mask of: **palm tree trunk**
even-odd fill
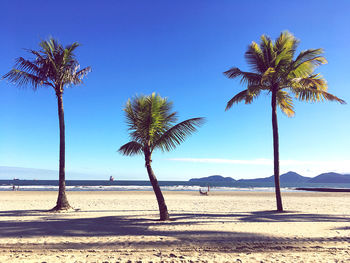
[[[59,166],[59,192],[56,206],[52,209],[55,210],[66,210],[70,208],[66,195],[65,186],[65,132],[64,113],[62,95],[61,91],[60,93],[56,93],[57,97],[58,107],[59,125],[60,131],[60,139]]]
[[[273,88],[272,95],[272,99],[271,103],[272,109],[272,119],[273,137],[274,159],[274,170],[275,190],[277,206],[277,211],[283,211],[282,201],[280,188],[279,171],[279,137],[278,132],[277,113],[277,109],[276,105],[277,101],[277,89]]]
[[[160,216],[160,220],[163,221],[169,220],[169,216],[166,204],[162,193],[157,180],[151,166],[151,154],[149,153],[145,153],[145,160],[146,166],[150,181],[152,185],[154,192],[156,196],[159,208]]]

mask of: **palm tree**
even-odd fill
[[[249,105],[262,91],[266,91],[271,94],[272,119],[273,137],[274,161],[274,175],[277,206],[277,211],[283,211],[279,179],[279,143],[278,134],[277,113],[276,109],[278,105],[284,114],[290,117],[294,115],[294,108],[292,96],[302,101],[313,102],[317,102],[326,100],[339,102],[343,104],[346,102],[327,92],[327,82],[323,79],[321,75],[314,73],[315,68],[328,62],[322,55],[323,49],[309,49],[301,52],[295,57],[296,52],[299,42],[293,35],[288,32],[282,32],[274,42],[267,35],[262,35],[260,46],[255,42],[249,45],[245,54],[245,58],[252,71],[248,72],[241,71],[239,68],[234,67],[223,73],[229,78],[240,78],[242,83],[248,87],[237,94],[227,103],[226,110],[230,109],[234,103],[243,101]]]
[[[170,219],[165,201],[157,180],[151,166],[152,158],[152,154],[155,149],[159,149],[163,151],[169,151],[173,149],[178,145],[185,140],[186,137],[196,131],[199,126],[204,122],[204,118],[195,118],[189,119],[174,125],[177,120],[177,113],[172,111],[172,103],[167,98],[163,98],[153,93],[152,95],[146,96],[138,96],[128,101],[124,109],[126,116],[126,120],[130,134],[131,141],[120,147],[119,152],[125,155],[131,156],[138,154],[143,154],[145,158],[145,164],[152,187],[157,199],[160,215],[160,220],[164,221]]]
[[[70,208],[66,195],[65,188],[65,132],[64,113],[62,96],[64,92],[65,87],[73,85],[81,84],[84,76],[91,71],[90,66],[80,70],[80,66],[73,52],[80,45],[76,42],[63,48],[55,39],[51,38],[46,41],[39,42],[40,50],[26,50],[35,57],[32,59],[25,59],[22,57],[17,58],[14,68],[2,77],[20,87],[31,86],[35,91],[39,87],[53,87],[57,98],[58,106],[59,125],[60,133],[59,176],[59,192],[56,206],[52,210],[54,211],[65,210]]]

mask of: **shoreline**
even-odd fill
[[[310,187],[308,188],[295,188],[295,190],[305,191],[309,191],[324,192],[350,192],[350,189],[348,188],[319,188],[315,187],[315,188]]]

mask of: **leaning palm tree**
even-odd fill
[[[274,175],[277,206],[277,211],[283,211],[279,179],[279,141],[278,136],[277,113],[276,109],[278,105],[284,114],[290,117],[294,115],[293,96],[301,101],[314,102],[322,101],[326,100],[339,102],[343,104],[346,102],[327,92],[328,85],[321,75],[314,73],[315,68],[328,62],[322,55],[323,49],[309,49],[301,52],[295,57],[299,42],[293,35],[288,32],[282,32],[278,38],[274,41],[267,36],[262,35],[260,45],[254,42],[249,46],[245,54],[245,58],[252,71],[248,72],[241,71],[239,68],[234,67],[223,73],[229,78],[240,78],[242,84],[246,85],[246,89],[240,92],[227,102],[226,110],[230,109],[234,103],[243,101],[249,105],[263,90],[271,94],[272,119],[273,137],[274,161]]]
[[[56,206],[52,210],[54,211],[65,210],[70,208],[66,195],[65,188],[65,128],[63,102],[62,97],[65,87],[73,85],[81,84],[84,76],[91,71],[90,66],[80,70],[80,66],[74,54],[75,49],[80,45],[76,42],[65,47],[58,43],[56,39],[50,38],[50,40],[39,42],[40,50],[26,50],[35,57],[32,59],[27,59],[20,57],[16,59],[16,63],[13,69],[2,77],[21,87],[26,86],[30,86],[35,90],[40,87],[53,87],[57,98],[58,106],[59,125],[60,133],[59,176],[59,192]]]
[[[124,109],[126,116],[126,120],[130,133],[131,141],[120,147],[119,152],[125,155],[131,156],[138,154],[143,154],[145,158],[145,164],[152,187],[157,199],[160,215],[160,220],[164,221],[170,219],[165,201],[157,180],[151,166],[152,158],[152,154],[154,150],[159,149],[163,151],[169,151],[173,149],[178,145],[185,140],[186,137],[196,131],[199,126],[204,122],[204,118],[195,118],[189,119],[174,125],[177,120],[177,113],[172,111],[172,103],[167,98],[163,98],[153,93],[152,95],[146,96],[138,96],[128,101]]]

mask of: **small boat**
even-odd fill
[[[112,176],[110,176],[109,181],[114,181],[114,177]]]

